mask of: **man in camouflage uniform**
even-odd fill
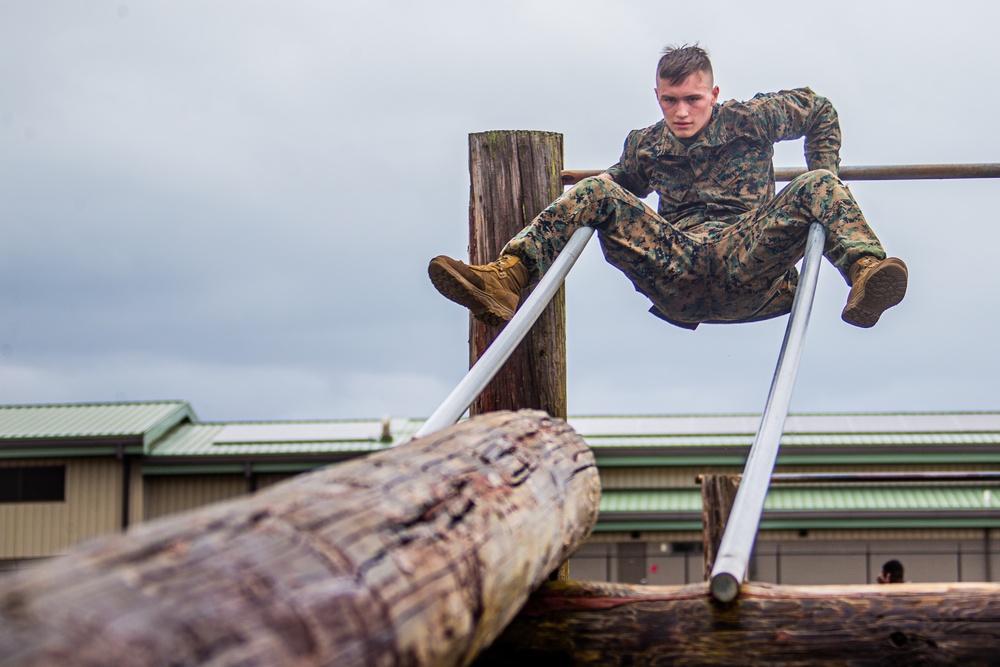
[[[852,287],[841,318],[858,327],[872,327],[886,309],[899,303],[905,294],[907,270],[902,260],[887,257],[847,187],[837,177],[841,139],[837,114],[830,102],[807,88],[758,95],[748,102],[731,101],[720,104],[708,54],[698,46],[667,47],[657,67],[656,92],[664,120],[628,135],[620,161],[598,176],[585,179],[564,193],[511,240],[494,263],[474,267],[441,255],[429,263],[430,280],[443,295],[471,309],[478,319],[496,325],[511,319],[522,289],[546,271],[578,227],[596,227],[606,259],[630,277],[636,289],[652,301],[651,313],[678,326],[694,329],[702,322],[747,322],[788,314],[799,277],[794,265],[803,257],[809,224],[819,221],[826,231],[824,254]],[[774,142],[805,137],[806,171],[775,196],[772,159]],[[655,190],[659,196],[658,214],[640,200]]]

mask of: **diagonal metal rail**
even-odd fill
[[[421,437],[454,424],[467,409],[521,342],[563,282],[570,269],[594,233],[594,229],[586,227],[577,230],[536,288],[504,329],[460,383],[416,433],[414,437]],[[897,165],[848,167],[840,168],[840,177],[845,180],[954,179],[1000,177],[1000,163],[970,164]],[[810,230],[808,246],[800,283],[781,354],[784,357],[800,299],[808,287],[808,306],[803,320],[807,320],[815,288],[815,274],[808,280],[809,271],[818,272],[818,257],[810,262],[810,253],[815,243],[822,245],[822,233],[816,242],[813,237],[818,225],[814,224]],[[601,174],[602,170],[565,170],[560,174],[563,185],[571,185],[586,177]],[[775,169],[775,181],[789,181],[807,170],[801,168]],[[788,390],[789,395],[797,366],[797,361],[801,348],[801,335],[798,336],[795,367],[784,372],[791,374]],[[778,439],[787,411],[787,404],[791,397],[786,396],[777,429]],[[778,373],[782,371],[782,359],[779,359]],[[766,412],[761,428],[769,419]],[[754,522],[754,535],[760,516]],[[764,487],[760,501],[767,492]]]
[[[711,575],[710,592],[718,601],[729,602],[736,597],[746,574],[750,555],[756,538],[765,500],[776,461],[784,424],[787,414],[815,292],[825,239],[824,228],[818,223],[812,223],[809,229],[801,275],[764,412],[747,460],[739,487],[723,535]]]
[[[825,239],[824,231],[820,223],[812,223],[809,229],[800,280],[762,419],[748,457],[740,484],[711,575],[710,592],[718,601],[729,602],[735,598],[746,575],[749,559],[757,534],[766,497],[775,465],[793,388],[815,292]],[[536,288],[507,325],[464,378],[413,437],[418,438],[454,424],[483,390],[523,339],[551,300],[594,233],[594,228],[585,227],[576,231]],[[839,176],[845,180],[883,180],[1000,178],[1000,163],[974,164],[901,165],[842,167]],[[561,173],[563,185],[572,185],[587,177],[601,174],[602,170],[566,170]],[[775,169],[775,181],[790,181],[806,169]]]
[[[527,334],[563,283],[568,273],[593,235],[595,229],[591,227],[582,227],[575,232],[532,292],[505,327],[451,393],[412,437],[420,438],[452,425],[458,421],[478,395],[482,392]]]

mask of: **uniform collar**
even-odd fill
[[[724,125],[720,119],[720,105],[716,104],[713,108],[712,115],[709,122],[691,146],[685,146],[670,130],[665,120],[661,121],[662,125],[662,132],[660,144],[661,154],[683,157],[687,155],[690,149],[701,146],[714,147],[725,144],[725,130]]]

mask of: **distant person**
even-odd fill
[[[904,583],[904,568],[900,561],[896,560],[890,560],[883,564],[881,571],[877,578],[878,584]]]
[[[447,298],[466,307],[482,322],[498,326],[511,318],[519,303],[520,291],[544,274],[575,230],[584,226],[596,227],[606,260],[623,272],[652,303],[651,314],[688,330],[701,324],[766,320],[789,312],[799,277],[795,265],[804,255],[808,227],[818,221],[825,230],[824,254],[851,287],[841,318],[857,327],[873,327],[884,311],[903,300],[909,274],[902,260],[888,257],[848,188],[838,177],[841,134],[837,113],[829,100],[806,88],[759,94],[749,101],[718,102],[719,90],[707,52],[697,45],[665,48],[657,66],[654,92],[664,120],[628,134],[620,161],[598,176],[583,179],[552,203],[511,240],[491,264],[470,266],[443,255],[431,260],[428,271],[435,288]],[[803,138],[807,170],[776,195],[772,160],[775,142]],[[660,198],[657,213],[640,200],[656,190]],[[600,96],[599,87],[587,94]]]

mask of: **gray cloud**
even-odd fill
[[[440,252],[464,257],[467,241],[467,133],[492,129],[544,129],[564,133],[568,168],[602,168],[616,160],[627,131],[656,121],[651,72],[662,44],[698,40],[712,51],[723,98],[746,98],[761,90],[807,85],[832,98],[842,116],[845,164],[1000,161],[1000,140],[985,118],[998,93],[986,85],[1000,51],[992,35],[998,10],[983,1],[922,10],[908,3],[843,3],[837,7],[734,3],[680,9],[660,2],[510,2],[497,6],[454,2],[149,2],[34,3],[24,0],[0,4],[0,350],[0,401],[25,402],[184,398],[205,418],[427,416],[461,376],[467,361],[467,317],[435,293],[425,278],[426,261]],[[890,251],[905,258],[913,275],[908,299],[872,331],[856,331],[838,320],[847,289],[834,271],[824,268],[793,410],[996,409],[998,363],[990,348],[998,310],[991,269],[998,231],[990,218],[997,182],[852,183],[867,215]],[[625,278],[604,264],[595,242],[569,280],[569,404],[575,413],[760,411],[783,334],[783,321],[681,332],[651,317]],[[800,143],[781,147],[778,165],[802,164]]]

